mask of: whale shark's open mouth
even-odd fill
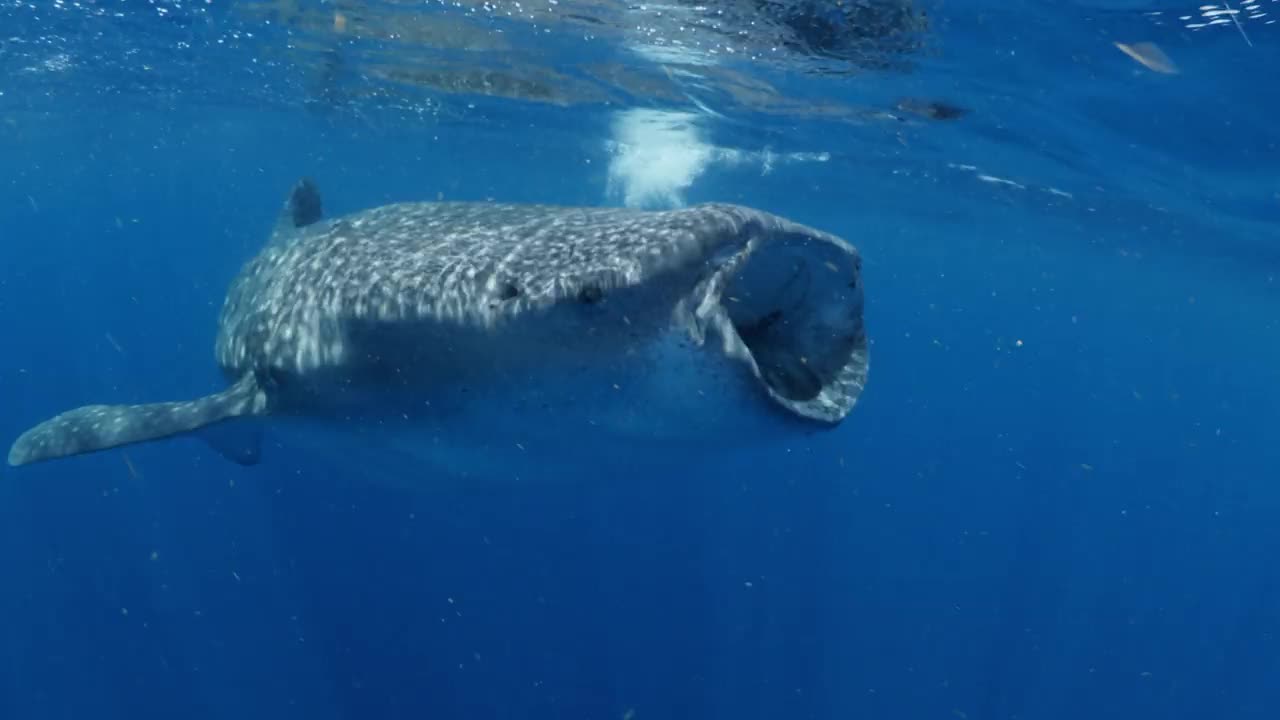
[[[863,291],[858,257],[840,246],[805,234],[784,234],[757,243],[725,265],[726,273],[719,299],[731,331],[719,322],[728,353],[744,357],[773,400],[800,417],[826,422],[838,422],[854,404],[865,383],[868,365],[867,341],[863,323]]]

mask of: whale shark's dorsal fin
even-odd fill
[[[276,221],[275,233],[290,232],[309,226],[321,220],[323,216],[321,195],[317,186],[311,179],[303,177],[294,185]]]
[[[287,205],[294,227],[300,228],[305,227],[319,221],[322,217],[322,203],[319,190],[315,183],[308,178],[302,178],[295,185],[290,194]]]

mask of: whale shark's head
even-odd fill
[[[864,292],[860,258],[855,249],[820,236],[797,233],[762,236],[710,260],[698,271],[678,272],[634,286],[584,292],[550,310],[489,331],[461,332],[429,325],[410,328],[414,338],[399,334],[361,340],[367,346],[404,348],[422,340],[412,357],[394,362],[397,375],[412,365],[426,369],[433,411],[415,417],[431,425],[425,433],[415,427],[393,441],[395,455],[474,476],[510,477],[538,469],[565,477],[593,477],[603,464],[680,462],[694,455],[774,445],[836,428],[858,400],[868,374],[868,341],[864,326]],[[390,457],[390,446],[381,446],[377,454]]]
[[[631,377],[630,401],[601,402],[598,419],[611,433],[635,441],[685,439],[704,446],[742,445],[834,428],[849,414],[866,384],[869,359],[860,258],[854,248],[818,235],[799,233],[766,233],[710,261],[708,270],[677,291],[671,332],[657,334],[634,369],[623,373],[604,365],[596,370]],[[651,288],[639,291],[661,306],[668,295]],[[592,384],[591,370],[575,381]]]
[[[558,303],[487,327],[477,324],[465,328],[449,320],[408,323],[347,323],[347,344],[364,349],[360,356],[378,359],[371,385],[393,387],[408,405],[394,405],[392,416],[412,417],[487,446],[502,446],[510,437],[522,437],[521,445],[554,445],[567,428],[583,443],[622,441],[634,449],[653,443],[730,447],[832,428],[847,416],[862,392],[868,373],[868,344],[863,315],[864,296],[860,257],[854,248],[829,236],[789,226],[743,223],[718,252],[628,285],[575,284]],[[413,377],[423,384],[428,406],[400,389]],[[505,292],[495,283],[490,303],[519,301],[519,294]],[[325,392],[326,397],[355,397],[344,379],[342,393]],[[391,407],[380,397],[371,403]]]

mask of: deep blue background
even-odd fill
[[[965,123],[899,129],[790,127],[789,147],[833,152],[830,163],[709,171],[687,196],[752,204],[843,235],[864,252],[873,378],[855,414],[834,434],[739,455],[558,483],[553,468],[524,468],[525,482],[459,485],[411,466],[348,464],[268,448],[264,465],[244,471],[186,440],[0,472],[0,718],[598,718],[647,717],[826,718],[1274,718],[1280,710],[1280,577],[1272,558],[1280,547],[1280,374],[1277,299],[1276,96],[1225,70],[1243,59],[1262,69],[1276,48],[1162,38],[1185,69],[1176,79],[1143,73],[1108,46],[1068,63],[1006,61],[1010,48],[1026,54],[1073,43],[1004,5],[1023,25],[956,13],[947,37],[964,44],[924,77],[902,80],[902,92],[945,91],[976,110]],[[192,397],[219,386],[211,355],[214,324],[225,285],[263,241],[288,187],[302,173],[318,180],[331,215],[393,200],[432,198],[604,203],[606,116],[513,112],[478,129],[460,123],[374,130],[352,121],[283,111],[70,109],[7,114],[0,146],[0,328],[0,437],[11,438],[36,421],[73,405]],[[968,164],[1028,186],[1016,191],[947,165]],[[872,80],[849,91],[864,98],[880,92]],[[1056,81],[1027,68],[1062,67]]]

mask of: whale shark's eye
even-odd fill
[[[597,285],[591,284],[583,287],[578,294],[578,300],[584,303],[593,304],[601,300],[603,296],[603,290]]]
[[[519,288],[513,284],[508,282],[501,285],[498,292],[499,299],[504,301],[513,299],[519,296],[520,294]]]

